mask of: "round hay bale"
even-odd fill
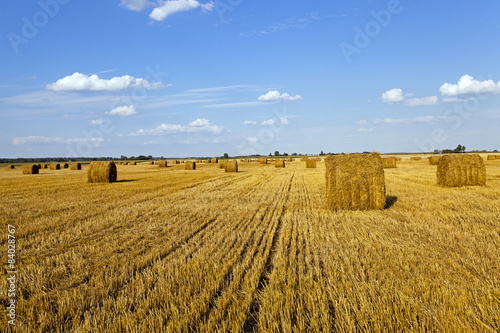
[[[483,159],[477,154],[466,155],[464,154],[443,155],[438,163],[437,170],[437,184],[446,187],[477,186],[484,186],[486,183],[486,170]]]
[[[50,166],[50,170],[60,170],[61,168],[60,164],[58,163],[51,163]]]
[[[89,167],[87,171],[87,183],[111,183],[117,181],[117,170],[114,162],[92,162]]]
[[[218,161],[218,158],[212,158],[209,163],[218,163],[219,159]]]
[[[176,161],[173,163],[177,164],[181,164],[182,163],[178,160],[174,160]]]
[[[495,160],[496,158],[496,156],[494,155],[488,155],[487,158],[487,160]]]
[[[38,169],[42,169],[42,165],[41,164],[37,164]]]
[[[7,169],[15,169],[15,165],[9,165],[8,164]]]
[[[379,152],[369,154],[360,154],[330,155],[325,158],[326,175],[326,203],[327,209],[336,210],[361,210],[384,209],[386,203],[384,170]]]
[[[153,165],[156,163],[153,161],[151,161],[150,160],[149,165]]]
[[[220,169],[225,169],[228,161],[226,160],[219,160],[218,164]]]
[[[281,159],[279,158],[275,160],[275,167],[278,168],[285,168],[285,159]]]
[[[314,159],[306,159],[305,164],[306,162],[306,168],[316,168],[317,161]]]
[[[396,158],[394,157],[385,157],[387,158],[382,158],[382,161],[384,169],[389,168],[396,168]]]
[[[500,159],[500,155],[495,155],[496,160],[497,159]]]
[[[70,166],[70,170],[80,170],[82,169],[81,164],[82,163],[74,162],[76,163],[72,163]]]
[[[68,163],[64,163],[62,166],[62,168],[66,169],[69,168],[69,164]]]
[[[293,162],[293,159],[291,157],[287,157],[289,158],[286,158],[286,162]]]
[[[430,156],[429,159],[429,165],[438,165],[438,163],[442,156]]]
[[[185,164],[185,170],[196,170],[196,162],[194,161],[186,161]]]
[[[137,165],[137,162],[135,161],[131,162],[130,161],[130,165]]]
[[[38,165],[34,164],[30,164],[28,165],[23,165],[22,172],[23,170],[23,174],[39,174],[39,170]]]
[[[410,158],[410,160],[419,161],[417,160],[422,160],[422,157],[416,157],[414,156]]]
[[[238,172],[238,162],[235,160],[227,160],[225,164],[225,172]]]
[[[258,162],[262,164],[266,164],[268,163],[268,159],[265,157],[260,157],[258,160]]]
[[[167,167],[168,163],[167,160],[160,160],[159,162],[158,160],[158,165],[160,168],[163,167]]]

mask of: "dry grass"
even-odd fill
[[[46,172],[32,178],[0,167],[0,219],[15,226],[18,252],[16,305],[18,332],[399,332],[500,332],[500,292],[498,283],[500,248],[500,163],[486,160],[487,186],[452,188],[436,186],[436,171],[425,164],[404,159],[396,169],[384,170],[390,205],[388,209],[368,211],[333,211],[325,209],[325,163],[307,171],[301,163],[292,163],[280,171],[255,163],[246,164],[244,172],[227,174],[210,165],[203,165],[195,172],[187,172],[179,167],[163,170],[144,165],[120,169],[120,179],[127,180],[109,185],[84,184],[83,174],[76,172]],[[5,311],[8,293],[0,293],[0,310]],[[1,320],[0,331],[9,332],[7,321]],[[8,290],[7,279],[1,278],[0,290]],[[2,247],[7,248],[7,237],[2,237]]]
[[[80,170],[82,169],[81,164],[82,163],[74,162],[76,163],[72,163],[70,166],[70,170]]]
[[[306,159],[306,168],[316,168],[317,162],[315,159]]]
[[[445,155],[438,161],[437,176],[437,183],[442,186],[451,187],[472,186],[477,185],[484,186],[486,183],[486,168],[483,160],[481,156],[477,154],[455,154],[453,155]]]
[[[22,170],[24,175],[25,174],[31,175],[35,174],[39,174],[39,170],[38,165],[34,164],[26,164],[28,165],[23,165]]]
[[[196,170],[196,162],[194,161],[186,161],[185,164],[185,170]]]
[[[373,153],[369,154],[353,154],[329,156],[325,159],[326,165],[326,204],[328,209],[335,210],[360,210],[383,209],[386,204],[384,171],[382,161],[379,153]]]
[[[112,183],[117,181],[117,170],[114,162],[106,162],[92,162],[89,167],[87,171],[87,183]]]
[[[229,160],[227,161],[226,162],[225,171],[228,172],[238,172],[238,162],[235,160]]]
[[[383,167],[384,169],[391,168],[396,168],[397,166],[397,161],[395,157],[386,157],[381,159],[382,161]]]

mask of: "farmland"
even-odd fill
[[[7,224],[16,225],[18,286],[17,302],[18,330],[26,332],[124,332],[187,332],[242,331],[246,332],[457,331],[494,332],[500,329],[500,160],[486,161],[487,185],[445,189],[436,185],[436,168],[425,159],[412,161],[406,156],[395,168],[385,169],[387,208],[380,211],[325,211],[325,161],[318,161],[316,168],[306,168],[305,162],[286,162],[286,168],[275,168],[274,164],[238,163],[238,173],[226,173],[215,164],[196,164],[196,170],[184,170],[184,164],[160,168],[156,164],[118,165],[118,182],[110,184],[86,184],[86,165],[80,170],[41,170],[39,175],[23,175],[20,169],[0,168],[0,213],[4,231]],[[6,294],[2,293],[0,300],[3,313],[8,303]],[[0,289],[7,290],[7,281],[2,277]],[[6,271],[6,251],[2,251],[2,262]],[[6,237],[1,236],[2,249],[6,249]],[[3,319],[0,330],[4,331],[8,324]]]

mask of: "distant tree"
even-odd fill
[[[274,154],[274,156],[280,156],[280,155],[279,151],[275,151]]]
[[[323,151],[324,150],[321,150],[320,155],[321,156],[325,155]]]
[[[457,153],[464,153],[465,151],[465,149],[466,147],[459,144],[455,150],[452,152]]]
[[[152,160],[153,158],[153,156],[152,155],[148,155],[147,158],[148,160]]]
[[[281,155],[284,156],[288,156],[288,153],[285,152]]]
[[[132,160],[136,159],[135,156],[131,156],[130,159]]]
[[[294,156],[297,156],[297,153],[293,153],[290,155]]]
[[[443,149],[442,153],[445,154],[449,154],[455,152],[453,150],[449,149]]]
[[[121,155],[120,159],[122,160],[126,160],[127,158],[127,156],[123,155]]]
[[[229,156],[228,153],[224,153],[223,157],[226,158],[230,157]]]
[[[269,153],[269,156],[272,156],[272,153]]]

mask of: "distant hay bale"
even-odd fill
[[[285,159],[276,159],[275,162],[275,167],[278,168],[285,168]]]
[[[38,169],[42,169],[42,165],[41,164],[37,164]]]
[[[438,163],[442,156],[430,156],[429,159],[429,165],[438,165]]]
[[[487,160],[493,160],[497,159],[495,155],[488,155],[487,158]]]
[[[185,164],[185,170],[196,170],[196,162],[192,161],[186,161]]]
[[[213,158],[209,161],[212,161],[209,163],[218,163],[219,159],[218,161],[218,158]]]
[[[227,162],[226,160],[225,172],[238,172],[238,162],[235,160],[228,160]]]
[[[382,161],[379,153],[365,154],[328,155],[325,160],[326,170],[326,201],[327,209],[334,210],[359,210],[384,209],[386,203],[385,188],[385,181]]]
[[[268,162],[267,158],[265,157],[260,157],[258,160],[259,163],[263,164],[267,164]]]
[[[181,162],[178,160],[176,160],[172,163],[176,164],[180,164]]]
[[[443,155],[438,163],[437,172],[437,184],[447,187],[473,186],[478,185],[483,187],[486,183],[486,170],[483,159],[477,154],[467,155],[463,154]]]
[[[124,165],[129,165],[131,163],[129,162],[124,162]]]
[[[160,160],[159,162],[158,160],[158,165],[160,168],[163,167],[167,167],[168,163],[167,160]]]
[[[304,162],[306,163],[306,168],[316,168],[316,162],[318,162],[314,159],[308,159]]]
[[[497,159],[500,159],[500,155],[495,155],[496,160]]]
[[[387,158],[382,158],[382,161],[384,169],[389,168],[395,168],[397,167],[396,164],[397,161],[395,157],[385,157]]]
[[[30,164],[28,165],[23,165],[22,172],[23,170],[23,174],[39,174],[39,170],[38,165],[34,164]]]
[[[244,159],[243,161],[244,163],[248,163],[252,160],[248,159]]]
[[[49,168],[49,165],[48,164],[44,164],[43,167],[45,169]]]
[[[137,162],[135,161],[131,162],[130,161],[130,165],[137,165]]]
[[[64,163],[62,166],[62,168],[66,169],[69,168],[69,164],[68,163]]]
[[[290,156],[289,158],[286,158],[286,162],[293,162],[293,160]]]
[[[101,161],[103,162],[92,162],[89,167],[87,171],[87,182],[92,183],[111,183],[117,181],[117,170],[114,162],[107,162]]]
[[[151,161],[150,160],[149,165],[153,165],[156,163],[153,161]]]
[[[414,156],[410,158],[410,160],[419,161],[417,160],[422,160],[422,157],[416,157]]]
[[[225,169],[227,165],[227,162],[229,161],[225,160],[219,160],[218,164],[220,169]]]
[[[403,159],[400,157],[395,157],[396,159],[396,161],[400,161]]]
[[[76,163],[72,163],[70,166],[70,170],[81,170],[81,163],[75,162]]]
[[[302,162],[304,162],[308,160],[308,157],[304,157],[299,160]]]
[[[8,165],[7,168],[10,169],[15,169],[15,165]]]
[[[61,169],[61,167],[59,163],[51,163],[50,166],[50,170],[57,170]]]

